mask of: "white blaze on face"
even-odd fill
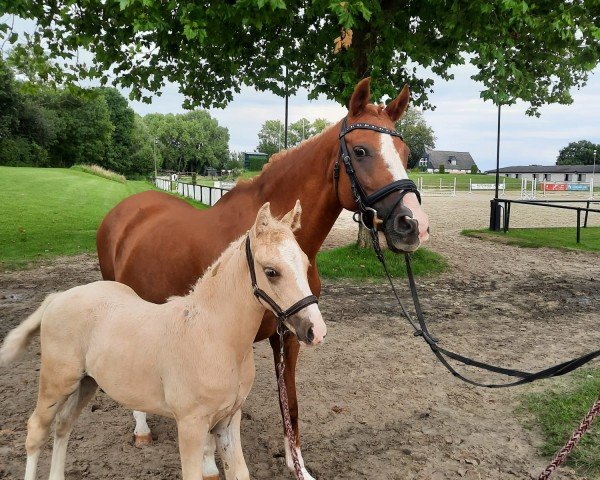
[[[404,167],[399,154],[395,146],[391,135],[380,134],[380,152],[392,177],[393,181],[408,179],[408,175]],[[429,222],[428,217],[420,205],[416,196],[414,193],[407,193],[403,200],[404,205],[412,211],[414,219],[418,221],[419,229],[419,240],[426,241],[429,237],[428,228],[429,230]]]
[[[288,265],[294,277],[294,281],[300,290],[302,297],[312,295],[308,282],[306,270],[306,255],[302,252],[297,243],[293,239],[283,241],[279,246],[279,252],[282,258]],[[318,344],[322,342],[327,332],[327,329],[317,304],[312,304],[304,309],[308,317],[313,324],[314,344]],[[296,298],[293,303],[301,299],[302,298]],[[281,306],[285,309],[288,307]]]

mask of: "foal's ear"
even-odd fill
[[[254,225],[255,235],[258,236],[266,230],[268,225],[272,218],[270,210],[270,203],[266,202],[259,210],[257,214],[256,220]]]
[[[409,89],[408,85],[405,85],[399,95],[391,102],[387,106],[384,111],[386,112],[392,121],[392,122],[396,122],[401,119],[405,112],[409,103],[410,95]]]
[[[302,211],[302,207],[301,206],[299,198],[295,204],[294,208],[291,210],[282,218],[282,222],[289,224],[292,231],[295,232],[301,228],[301,224],[300,220]]]
[[[349,112],[351,116],[357,116],[363,111],[367,104],[369,104],[371,96],[370,89],[370,77],[367,77],[359,82],[356,86],[354,91],[351,97],[349,105]]]

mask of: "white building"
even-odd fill
[[[593,177],[595,186],[600,186],[600,165],[596,166],[595,171],[593,165],[531,165],[529,166],[522,166],[504,167],[499,169],[499,173],[501,177],[525,179],[530,180],[536,179],[539,182],[545,181],[550,182],[582,182],[589,183]],[[487,174],[496,174],[496,169],[486,171]]]

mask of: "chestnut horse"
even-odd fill
[[[233,240],[250,227],[260,206],[269,201],[274,215],[282,215],[291,209],[296,199],[300,199],[305,211],[301,228],[296,234],[299,244],[308,257],[311,264],[308,274],[310,289],[318,297],[321,287],[315,256],[343,208],[354,212],[357,207],[352,191],[350,179],[344,168],[338,169],[340,122],[296,147],[273,156],[260,175],[247,182],[241,182],[210,209],[199,211],[182,200],[162,192],[148,191],[127,198],[111,210],[100,225],[97,236],[98,255],[103,278],[128,284],[145,300],[161,303],[171,296],[185,294],[193,283]],[[372,130],[357,129],[345,134],[345,140],[351,162],[364,193],[370,194],[393,182],[407,178],[408,149],[401,138]],[[373,205],[385,222],[377,226],[384,232],[389,248],[397,252],[416,250],[428,237],[428,219],[414,193],[394,191]],[[386,107],[370,104],[370,78],[358,82],[350,101],[346,124],[362,123],[390,129],[403,115],[409,103],[409,90],[407,86]],[[285,335],[285,379],[297,452],[301,462],[295,371],[300,344],[293,335]],[[277,363],[280,345],[274,315],[266,313],[255,341],[269,339]],[[136,440],[152,439],[143,414],[136,411]],[[205,457],[205,478],[218,478],[218,469],[208,453]],[[284,441],[288,468],[293,469],[288,443]],[[303,466],[304,479],[313,479]],[[310,343],[310,331],[301,341]]]

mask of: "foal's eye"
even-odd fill
[[[265,275],[269,278],[274,278],[278,276],[279,275],[277,271],[275,269],[271,268],[265,268],[264,271]]]
[[[363,157],[367,155],[367,152],[365,148],[361,147],[355,147],[353,150],[356,156],[359,157]]]

